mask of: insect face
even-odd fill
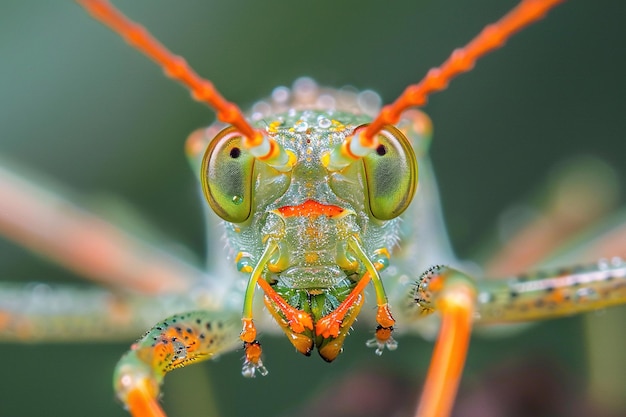
[[[331,361],[340,353],[343,341],[363,302],[362,296],[351,299],[351,291],[367,271],[383,292],[378,272],[388,265],[390,252],[394,249],[399,238],[399,223],[397,218],[411,203],[417,183],[417,161],[411,145],[401,130],[389,126],[378,135],[379,145],[375,152],[339,171],[329,170],[323,163],[332,150],[345,144],[347,138],[371,120],[370,115],[376,112],[380,99],[371,91],[361,93],[319,88],[312,80],[304,78],[296,81],[293,91],[281,86],[268,100],[255,104],[253,118],[276,145],[287,153],[292,161],[288,170],[278,170],[256,158],[246,149],[244,138],[232,127],[224,129],[211,141],[204,155],[200,174],[206,199],[213,210],[224,220],[230,251],[239,271],[255,280],[259,278],[273,283],[276,296],[266,295],[266,304],[299,352],[309,355],[315,344],[324,360]],[[325,334],[321,326],[326,316],[344,308],[348,311],[341,327]],[[295,328],[283,302],[307,317],[307,322]],[[196,135],[211,134],[215,127],[193,134],[190,140],[194,143],[206,140]],[[251,316],[244,309],[244,319],[251,320]],[[248,291],[244,299],[252,297]]]

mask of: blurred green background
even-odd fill
[[[81,194],[116,195],[128,201],[174,241],[191,248],[200,261],[204,243],[200,204],[195,181],[182,152],[183,140],[190,131],[213,121],[212,111],[192,101],[181,87],[163,77],[157,68],[89,17],[72,1],[3,0],[0,5],[0,153],[55,179]],[[553,166],[568,156],[586,154],[598,155],[614,167],[625,184],[626,126],[626,7],[622,0],[570,1],[550,13],[548,18],[517,35],[505,47],[480,61],[475,70],[454,80],[448,90],[432,97],[426,109],[435,123],[432,151],[451,237],[461,256],[468,257],[478,250],[477,244],[495,231],[495,219],[508,205],[521,200],[542,184]],[[377,90],[387,103],[476,34],[484,25],[496,20],[517,3],[509,0],[441,1],[193,1],[140,0],[116,3],[216,85],[226,97],[245,107],[280,85],[290,85],[298,76],[309,75],[327,86],[348,85]],[[209,401],[204,384],[209,374],[222,416],[291,415],[304,404],[317,401],[321,392],[355,371],[394,376],[399,382],[392,391],[406,399],[416,394],[425,372],[432,345],[417,338],[402,338],[399,351],[376,358],[363,344],[370,334],[368,329],[355,332],[347,341],[344,354],[331,366],[316,358],[299,357],[285,339],[264,340],[269,377],[248,381],[240,376],[240,353],[230,354],[218,361],[176,372],[165,385],[165,403],[172,416],[201,415],[200,403]],[[103,345],[1,345],[3,364],[0,382],[0,416],[122,416],[127,414],[113,400],[110,372],[128,343]],[[471,348],[463,391],[470,391],[496,370],[517,363],[536,363],[539,369],[555,367],[564,385],[574,385],[572,398],[583,397],[587,370],[583,320],[572,317],[539,325],[510,339],[487,340],[477,337]],[[8,281],[74,281],[78,278],[32,256],[4,240],[0,244],[0,279]],[[605,343],[624,351],[623,325]]]

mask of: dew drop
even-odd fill
[[[272,98],[275,102],[280,103],[286,103],[289,98],[290,94],[290,90],[286,87],[282,86],[275,88],[272,93]]]
[[[328,118],[321,116],[319,116],[317,121],[320,128],[326,129],[330,127],[331,126],[331,122]]]
[[[610,269],[610,265],[608,260],[604,258],[603,258],[598,261],[598,269],[602,271],[604,271]]]
[[[244,198],[242,196],[236,195],[232,197],[232,200],[233,204],[238,205],[240,205],[244,200]]]
[[[614,267],[619,267],[623,266],[624,262],[621,257],[617,256],[611,258],[611,265]]]
[[[322,94],[317,98],[316,104],[317,108],[324,109],[328,110],[333,109],[336,107],[336,101],[334,97],[328,94]]]
[[[595,289],[586,287],[588,288],[581,288],[576,291],[574,295],[574,300],[578,302],[582,302],[593,301],[597,300],[599,297],[599,295]]]
[[[306,132],[306,131],[308,128],[308,123],[304,121],[298,121],[295,126],[295,130],[300,133]]]

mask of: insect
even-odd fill
[[[433,98],[431,106],[435,112],[434,119],[435,117],[435,122],[437,127],[437,131],[435,143],[436,144],[432,146],[438,146],[436,142],[443,141],[445,137],[446,141],[454,135],[446,134],[447,127],[443,123],[439,123],[437,120],[436,111],[439,105],[443,107],[443,105],[438,104],[437,100],[441,100],[437,98]],[[476,30],[482,26],[485,22],[484,16],[481,16],[482,19],[477,24],[473,31],[467,31],[471,33],[468,33],[466,37],[460,38],[454,42],[450,42],[450,47],[446,49],[442,53],[441,57],[444,57],[452,47],[456,46],[463,43],[466,39],[470,37]],[[448,181],[446,181],[447,174],[440,172],[442,170],[437,170],[442,183],[444,184],[448,183],[452,183],[456,180],[457,182],[462,176],[463,181],[466,181],[467,174],[459,175],[458,173],[455,175],[451,173],[451,177],[448,177]],[[112,137],[128,137],[129,132],[128,128],[125,132],[121,132],[118,134],[112,134],[106,135],[101,138],[100,142],[104,143],[106,141],[107,146],[111,145],[110,141]],[[134,112],[135,108],[143,104],[146,100],[137,100],[137,105],[130,105],[130,104],[127,98],[125,98],[123,103],[129,103],[129,107],[132,108],[128,110],[128,114],[132,114],[132,119],[134,121],[138,120],[136,118],[140,116]],[[509,182],[505,185],[499,183],[499,189],[503,189],[508,187],[511,194],[506,201],[510,201],[510,199],[514,197],[520,188],[514,186]],[[278,80],[266,83],[265,85],[272,85],[279,81],[283,83],[285,79],[293,79],[297,75],[301,74],[305,70],[301,70],[297,69],[294,69],[294,73],[284,77],[280,80]],[[488,222],[486,220],[481,228],[480,226],[476,231],[476,228],[473,232],[467,232],[465,239],[469,241],[471,236],[472,241],[474,239],[473,235],[480,234],[487,226]],[[454,200],[450,203],[446,203],[446,206],[460,206],[461,204],[466,207],[466,201],[473,199],[465,195],[463,199],[455,202]],[[138,150],[134,152],[139,152],[139,154],[135,153],[136,156],[145,158],[146,157],[150,157],[143,152],[143,147],[139,145],[140,140],[138,139],[132,140],[138,148]],[[468,140],[464,135],[469,130],[474,130],[466,128],[464,134],[460,134],[456,137],[464,138],[459,142],[466,142],[470,142],[469,145],[476,146],[475,141]],[[255,92],[255,94],[250,93],[250,99],[254,99],[267,93],[267,89],[262,89],[261,91]],[[39,165],[45,165],[46,163],[50,164],[52,162],[47,162],[48,156],[47,153],[42,157],[39,158],[43,159],[38,161],[35,158],[35,163]],[[406,80],[416,80],[414,79],[420,76],[414,77],[415,73],[420,73],[419,71],[411,68],[411,70],[407,72],[411,75],[406,77]],[[157,211],[155,208],[155,206],[159,205],[160,206],[163,201],[154,199],[149,205],[149,209]],[[457,214],[457,221],[461,221],[463,220],[458,220],[460,216],[474,219],[479,216],[472,216],[472,213],[466,213],[464,212],[460,215]],[[439,62],[441,60],[434,58],[436,59],[429,60],[429,62],[423,64],[425,69],[434,64]],[[83,347],[72,351],[75,353],[72,357],[75,362],[77,354],[79,357],[80,353],[78,352],[83,352],[87,350]],[[494,204],[499,207],[492,208],[492,215],[486,217],[492,217],[501,210],[502,205]],[[537,160],[537,153],[536,149],[527,155],[529,155],[528,159]],[[495,119],[492,111],[479,112],[484,115],[487,114],[489,119],[491,120]],[[469,109],[475,105],[472,104],[463,109],[463,111],[459,111],[453,112],[457,115],[465,112],[471,110]],[[464,88],[456,85],[447,92],[440,97],[450,94],[456,94],[452,92],[456,88]],[[160,79],[160,75],[156,74],[154,78],[155,78],[154,85],[163,82]],[[513,162],[504,163],[499,171],[504,171],[504,167],[510,167]],[[158,190],[160,196],[163,191],[162,184],[154,185]],[[348,81],[356,83],[360,80],[354,80],[354,78],[350,78],[349,76],[345,76],[346,83]],[[476,120],[485,120],[478,117],[478,116],[470,118],[469,116],[464,116],[468,119],[470,119],[475,123]],[[137,172],[137,167],[131,170],[132,174],[141,177],[141,173]],[[332,81],[333,84],[340,84],[345,80],[341,79],[339,80],[332,80],[327,83],[329,83]],[[181,131],[181,135],[185,135],[189,129],[189,124]],[[171,145],[174,150],[170,152],[173,153],[180,147],[178,143]],[[185,51],[180,48],[174,48],[182,53],[188,57],[190,55]],[[609,133],[605,135],[598,134],[599,137],[610,137],[615,133]],[[503,137],[499,137],[497,141],[507,143],[507,139]],[[89,83],[85,83],[84,90],[88,90],[92,85]],[[538,182],[538,178],[541,178],[541,175],[537,175],[537,178],[529,178],[535,180],[530,182],[534,183]],[[85,177],[80,181],[89,181],[88,176],[91,175],[95,175],[92,173],[88,173],[86,179]],[[575,142],[573,140],[567,143],[569,147],[570,145],[575,148]],[[617,69],[612,68],[604,72],[604,74],[609,73],[609,74]],[[89,168],[94,168],[94,171],[98,171],[93,167],[89,165],[94,164],[94,159],[88,164]],[[408,53],[404,52],[402,56],[403,60],[398,61],[400,62],[404,62],[404,59]],[[446,158],[442,159],[446,160],[450,157],[446,146]],[[479,69],[482,70],[487,64],[479,64]],[[497,53],[499,54],[506,54],[507,48]],[[464,148],[467,150],[465,152],[461,151],[460,152],[461,155],[466,156],[468,148]],[[12,348],[9,355],[13,355],[16,353],[14,348]],[[518,172],[528,172],[522,166]],[[154,115],[154,113],[149,113],[153,116],[149,119],[155,118],[157,119],[160,117]],[[463,188],[473,189],[477,189],[481,187],[471,187],[467,186]],[[180,94],[181,98],[181,103],[184,99],[186,101],[184,94]],[[194,125],[200,125],[204,124],[204,121],[199,121]],[[493,197],[491,192],[486,194],[487,196],[488,194],[490,201]],[[222,85],[219,80],[214,78],[214,80],[218,85]],[[475,168],[476,163],[472,163],[470,166],[472,170]],[[561,148],[554,153],[559,154],[563,152]],[[527,120],[528,117],[523,118],[524,123],[531,122]],[[545,22],[543,26],[549,26],[551,22]],[[619,119],[619,115],[617,115],[610,120]],[[395,86],[396,90],[399,90],[403,86]],[[493,156],[490,160],[491,163],[497,157]],[[387,93],[389,96],[389,98],[393,97],[393,93]],[[531,131],[532,134],[536,134],[536,128]],[[605,155],[610,161],[612,155]],[[104,383],[102,391],[104,391],[107,389]],[[275,372],[275,367],[273,364],[272,368],[272,372]],[[614,163],[619,165],[619,160],[615,160]],[[49,348],[46,351],[46,355],[48,352],[48,350],[54,350],[54,348]],[[550,34],[547,34],[544,38],[550,38]],[[96,102],[100,107],[101,103],[96,99]],[[557,157],[549,158],[544,156],[545,158],[553,160]],[[75,18],[79,18],[79,13],[76,13]],[[491,91],[487,86],[486,89],[482,91]],[[152,216],[157,217],[160,215],[154,213]],[[205,47],[204,50],[210,50],[210,47]],[[532,100],[532,106],[535,107],[535,102]],[[503,4],[501,11],[504,11],[505,7]],[[494,11],[494,19],[498,16]],[[94,131],[90,130],[84,133],[91,133]],[[90,45],[89,48],[92,49],[96,47]],[[524,135],[524,139],[530,135],[531,134]],[[146,135],[146,137],[152,137],[155,135]],[[146,20],[140,18],[139,20],[141,20],[147,23]],[[476,209],[476,211],[485,210],[482,208],[480,209]],[[83,141],[86,139],[83,137],[79,138]],[[24,135],[27,133],[21,132],[20,135]],[[181,233],[174,230],[172,233]],[[470,168],[467,168],[467,170],[462,172],[468,172]],[[58,371],[54,374],[59,374],[62,372]],[[170,135],[167,139],[171,142]],[[230,94],[228,96],[237,99]],[[472,103],[476,103],[476,100],[472,100]],[[594,125],[594,133],[597,131]],[[88,146],[86,149],[94,149]],[[178,202],[172,205],[178,206]],[[224,358],[224,362],[230,359]],[[476,197],[477,200],[480,200],[482,198]],[[412,50],[413,48],[409,46],[409,50]],[[454,83],[459,83],[462,81],[460,80]],[[600,147],[600,145],[596,144],[594,146]],[[132,155],[132,152],[129,152],[128,155]],[[31,353],[31,356],[38,356]],[[233,363],[238,359],[234,358]],[[204,73],[207,73],[207,71],[200,71]],[[202,110],[198,110],[199,115]],[[440,120],[445,120],[442,116]],[[511,134],[511,132],[507,131],[507,134]],[[106,383],[108,386],[108,376]],[[484,195],[483,200],[487,199]],[[595,91],[595,89],[590,89],[591,91]],[[124,95],[126,94],[126,91],[123,91]],[[563,123],[558,125],[562,127]],[[528,163],[521,164],[525,166]],[[481,174],[477,173],[475,174],[478,176]],[[444,204],[445,202],[445,193],[444,195]],[[178,227],[173,227],[174,229],[178,229]],[[65,349],[70,350],[70,348],[62,348]],[[550,32],[555,29],[546,31]],[[480,91],[477,86],[477,90],[475,91]],[[103,45],[107,43],[103,41]],[[35,94],[36,98],[39,94]],[[106,123],[107,127],[108,127],[109,123]],[[80,136],[88,136],[87,134]],[[110,165],[110,162],[106,163],[108,165]],[[127,55],[132,55],[132,52]],[[506,73],[506,70],[501,72]],[[173,87],[172,90],[177,90]],[[450,99],[451,101],[455,101],[451,98]],[[548,111],[543,112],[548,114]],[[75,118],[80,120],[80,117]],[[461,143],[460,146],[463,146],[463,143]],[[121,350],[118,347],[117,351]],[[204,118],[204,111],[202,114]],[[585,112],[586,115],[590,113]],[[445,191],[445,184],[444,186],[444,193]],[[507,197],[500,197],[504,199]],[[452,226],[454,228],[454,221]],[[136,59],[139,61],[141,58]],[[145,177],[142,179],[147,180]],[[65,366],[64,369],[69,367]],[[533,51],[534,54],[537,51]],[[559,71],[560,74],[563,71]],[[491,79],[490,82],[494,82]],[[612,86],[617,84],[611,84]],[[129,88],[125,90],[131,90]],[[54,107],[53,105],[48,107]],[[195,111],[194,109],[189,111]],[[450,116],[446,116],[446,120],[447,118]],[[589,146],[587,143],[585,146]],[[599,153],[603,153],[600,150]],[[138,178],[137,181],[141,181]],[[78,185],[80,189],[80,184],[78,184]],[[121,192],[124,192],[123,188]],[[135,198],[131,196],[131,199]],[[351,350],[357,350],[352,348]],[[113,356],[117,356],[117,352],[116,354]],[[110,398],[107,396],[107,400]],[[532,29],[535,30],[540,30],[538,29]],[[34,136],[40,136],[38,135],[33,135]],[[600,148],[603,149],[608,149],[606,148]],[[488,155],[486,152],[483,153]],[[302,365],[305,366],[310,366],[308,365]],[[154,26],[153,24],[149,26]],[[137,138],[140,136],[138,134]],[[20,137],[19,135],[15,137]],[[498,159],[500,156],[498,154]],[[471,210],[470,208],[466,210]],[[200,119],[200,116],[197,117]],[[471,124],[472,125],[475,127],[475,125]],[[111,360],[118,359],[116,358]],[[588,37],[585,39],[589,39]],[[466,77],[470,77],[469,75]],[[606,80],[603,82],[607,82]],[[433,114],[431,111],[431,115]],[[516,157],[518,156],[520,155],[516,155]],[[61,173],[61,177],[63,176]],[[210,60],[213,61],[213,59]],[[471,76],[474,77],[474,75]],[[331,76],[328,77],[331,78]],[[83,88],[80,89],[83,90]],[[440,99],[443,100],[443,98]],[[566,119],[569,120],[569,118]],[[355,344],[356,347],[356,341]],[[232,365],[231,368],[232,371]],[[610,25],[605,25],[608,26]],[[497,58],[492,58],[495,59]],[[393,88],[395,87],[390,87]],[[188,106],[191,107],[193,106]],[[148,110],[143,110],[146,111]],[[122,174],[117,174],[120,175]],[[528,174],[531,175],[533,174]],[[481,180],[476,180],[479,181]],[[33,277],[28,277],[31,278]],[[454,216],[453,217],[454,220]]]

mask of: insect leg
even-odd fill
[[[466,275],[454,269],[442,267],[433,267],[422,275],[415,288],[413,299],[419,314],[429,314],[435,310],[441,313],[441,326],[417,411],[416,416],[421,417],[444,417],[449,416],[453,406],[467,353],[476,303],[476,288],[473,280]]]
[[[43,283],[20,284],[16,283],[0,283],[0,340],[6,341],[35,342],[56,342],[101,341],[110,342],[118,340],[126,341],[134,338],[152,324],[158,317],[163,317],[176,311],[184,311],[196,307],[190,298],[177,296],[162,296],[158,298],[136,294],[117,292],[101,288],[80,288],[69,285],[51,285]]]
[[[478,325],[508,323],[546,319],[581,313],[626,303],[626,264],[619,257],[610,261],[604,261],[585,267],[566,268],[521,276],[513,279],[473,280],[464,274],[450,268],[438,266],[430,269],[419,278],[410,294],[414,318],[437,311],[441,314],[442,323],[417,416],[449,416],[466,354],[472,321]]]
[[[161,384],[166,373],[174,369],[183,367],[191,363],[209,359],[239,347],[239,320],[236,314],[227,314],[208,311],[196,311],[172,316],[157,324],[138,341],[131,346],[131,350],[124,355],[117,364],[114,375],[114,388],[117,396],[128,408],[133,417],[164,417],[165,415],[158,402]]]
[[[182,293],[189,291],[191,284],[204,279],[206,275],[196,268],[106,220],[83,209],[58,193],[51,191],[49,187],[39,185],[16,172],[0,166],[0,234],[49,259],[91,280],[108,285],[131,290],[143,294]]]
[[[289,325],[295,333],[302,333],[306,328],[313,329],[312,319],[309,314],[293,307],[280,296],[261,275],[265,267],[278,247],[277,243],[270,238],[259,261],[251,273],[244,297],[244,306],[242,318],[243,325],[243,329],[240,334],[240,339],[243,341],[246,355],[242,372],[245,377],[253,377],[256,369],[263,375],[267,375],[267,369],[264,367],[260,358],[262,350],[260,344],[256,338],[257,331],[253,321],[253,314],[252,307],[255,290],[257,283],[265,293],[267,297],[271,299],[287,317]]]

